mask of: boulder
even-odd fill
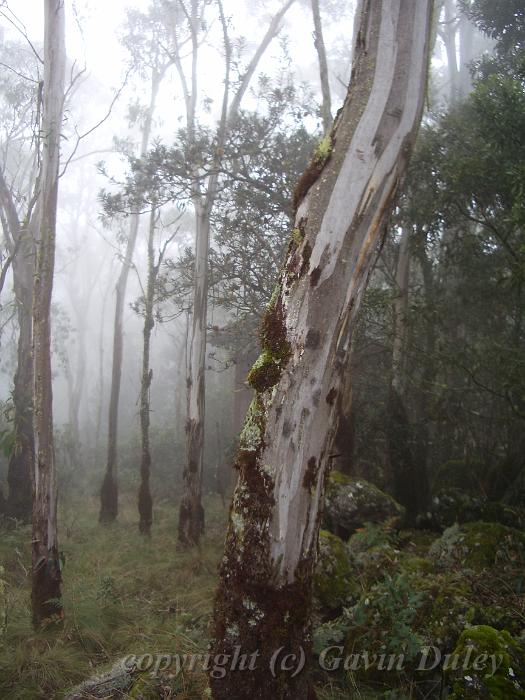
[[[329,476],[326,496],[325,513],[329,529],[343,536],[348,536],[353,532],[367,523],[381,523],[391,519],[401,520],[404,515],[404,508],[391,497],[369,482],[361,478],[353,478],[336,471],[332,471]]]
[[[462,633],[451,657],[459,660],[458,668],[449,673],[448,683],[453,687],[449,700],[523,700],[525,696],[525,651],[523,640],[514,639],[506,630],[499,631],[489,626],[480,625],[467,628]]]
[[[488,568],[498,567],[502,570],[509,566],[519,569],[525,564],[525,534],[516,529],[505,526],[499,523],[475,522],[461,525],[456,524],[446,529],[441,537],[434,542],[429,551],[430,556],[434,559],[437,565],[443,568],[456,567],[478,571]]]
[[[319,550],[314,579],[314,590],[315,598],[322,610],[331,613],[339,610],[351,600],[360,596],[359,588],[355,580],[355,572],[352,566],[350,554],[347,546],[340,538],[325,530],[321,530],[319,534]]]

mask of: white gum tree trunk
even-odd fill
[[[325,480],[343,370],[364,289],[402,177],[415,140],[423,108],[427,76],[432,0],[362,0],[357,9],[354,60],[350,90],[329,137],[323,140],[297,189],[295,227],[279,282],[260,328],[262,351],[248,378],[256,392],[247,416],[236,461],[239,477],[233,500],[215,607],[215,653],[233,654],[239,645],[244,654],[259,653],[255,670],[227,673],[224,679],[209,679],[214,698],[309,698],[308,675],[276,670],[275,678],[268,671],[272,655],[280,648],[299,657],[310,654],[312,580]]]
[[[195,215],[195,260],[194,267],[192,321],[189,330],[189,344],[187,374],[186,462],[183,474],[184,484],[179,513],[178,542],[182,548],[197,545],[204,530],[204,511],[201,501],[205,436],[205,388],[208,270],[208,260],[211,230],[211,217],[217,194],[221,157],[227,138],[229,126],[238,113],[242,99],[264,53],[279,31],[283,18],[295,0],[287,0],[272,19],[259,45],[247,67],[231,100],[229,100],[231,49],[227,23],[220,1],[219,14],[224,36],[225,64],[225,77],[221,116],[217,130],[216,154],[209,179],[205,186],[200,185],[198,168],[193,174],[195,181],[192,187],[192,199]],[[194,138],[196,126],[197,64],[199,45],[198,39],[199,7],[198,0],[193,0],[191,18],[192,56],[191,93],[183,71],[179,55],[175,61],[180,77],[186,104],[187,124],[190,143]]]
[[[57,537],[57,492],[53,437],[51,356],[50,343],[50,311],[54,270],[61,128],[63,115],[65,68],[65,12],[63,0],[45,0],[43,115],[42,128],[43,147],[36,268],[33,295],[33,387],[35,456],[33,478],[32,597],[33,622],[38,627],[45,619],[62,615],[61,592],[61,576]]]

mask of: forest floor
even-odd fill
[[[2,531],[0,539],[0,564],[4,570],[0,577],[5,583],[5,619],[0,621],[0,697],[4,700],[51,700],[89,676],[97,669],[129,654],[206,652],[218,563],[222,554],[227,512],[218,499],[209,499],[205,505],[207,517],[207,533],[199,550],[183,552],[177,550],[177,510],[170,504],[157,505],[151,539],[144,539],[138,532],[135,504],[122,499],[118,522],[108,527],[98,525],[98,505],[95,501],[71,506],[61,513],[60,548],[64,555],[63,590],[65,617],[62,628],[35,632],[31,627],[29,581],[31,529],[26,527]],[[182,671],[177,677],[177,698],[201,698],[206,678],[193,673],[190,680]]]
[[[60,513],[60,549],[63,554],[63,597],[65,616],[62,626],[35,632],[31,625],[30,596],[31,527],[25,526],[2,530],[0,536],[0,594],[0,615],[0,699],[5,700],[45,700],[58,699],[73,686],[128,655],[205,653],[208,645],[214,592],[217,584],[217,567],[222,555],[227,514],[218,497],[208,497],[205,502],[207,529],[199,549],[183,552],[177,549],[177,510],[167,503],[156,506],[151,538],[147,540],[138,533],[136,508],[133,500],[122,497],[118,521],[109,527],[98,525],[98,504],[95,500],[69,506]],[[206,674],[182,670],[170,684],[172,694],[165,696],[179,700],[200,700],[205,696]],[[321,690],[322,700],[343,697],[327,688]],[[147,690],[142,684],[138,697],[147,697]]]
[[[26,526],[0,530],[0,699],[5,700],[59,700],[76,684],[101,672],[129,654],[136,657],[192,654],[205,656],[210,639],[211,618],[218,565],[222,555],[228,511],[217,496],[204,499],[208,527],[199,549],[188,551],[177,550],[177,511],[170,502],[157,504],[151,539],[139,535],[134,498],[122,497],[118,522],[106,528],[98,525],[98,502],[89,500],[60,509],[60,549],[63,554],[63,597],[65,616],[62,624],[35,632],[31,626],[30,595],[31,528]],[[373,525],[354,534],[346,548],[338,538],[325,532],[321,539],[321,558],[316,590],[318,604],[328,592],[336,604],[328,615],[316,612],[314,646],[317,659],[320,649],[344,643],[345,648],[385,649],[385,645],[408,650],[436,638],[449,651],[465,627],[498,634],[493,628],[471,626],[489,624],[518,636],[525,643],[524,551],[525,537],[520,531],[493,524],[477,523],[447,530],[436,546],[437,533],[410,531],[398,533]],[[315,664],[318,700],[387,698],[393,700],[442,697],[442,692],[427,694],[426,683],[415,682],[411,675],[377,676],[327,673]],[[196,670],[177,669],[173,662],[161,681],[144,672],[125,697],[140,699],[202,700],[207,697],[207,676],[198,660]],[[511,679],[496,677],[497,682],[514,682],[493,698],[523,698],[513,670]],[[467,535],[474,538],[469,550]],[[445,569],[438,563],[444,557]]]

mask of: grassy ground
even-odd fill
[[[95,500],[71,505],[60,512],[60,548],[65,557],[63,595],[65,618],[63,625],[36,632],[31,628],[29,579],[31,530],[29,526],[0,530],[0,589],[0,700],[60,700],[71,687],[127,655],[205,653],[209,640],[212,607],[217,578],[217,565],[222,555],[227,512],[218,498],[206,498],[207,531],[198,550],[183,552],[177,550],[177,510],[172,503],[157,504],[151,540],[145,540],[138,532],[135,498],[121,497],[119,521],[108,528],[98,525],[98,504]],[[164,694],[157,689],[149,694],[143,684],[134,698],[159,697],[181,700],[200,700],[206,697],[207,678],[204,673],[183,672],[170,680]],[[383,697],[382,692],[368,693],[362,686],[342,692],[329,677],[318,676],[319,684],[317,689],[319,700],[367,699]]]
[[[176,549],[177,511],[170,503],[157,507],[151,541],[139,536],[134,501],[122,502],[118,523],[106,528],[97,525],[97,502],[79,504],[61,512],[60,547],[65,556],[63,593],[66,618],[62,629],[49,629],[37,633],[31,628],[29,603],[30,527],[0,532],[0,564],[5,570],[0,577],[5,581],[6,617],[0,640],[0,699],[5,700],[48,700],[61,697],[64,691],[93,673],[93,669],[128,654],[201,652],[206,650],[218,560],[222,554],[226,512],[217,500],[210,498],[205,505],[207,516],[207,533],[199,550],[182,553]],[[205,679],[192,674],[191,681],[180,674],[176,698],[201,698]]]

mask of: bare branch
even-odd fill
[[[59,176],[62,177],[65,173],[69,165],[72,161],[78,149],[80,142],[101,126],[110,116],[114,106],[120,96],[126,85],[131,71],[131,67],[126,74],[123,83],[114,96],[111,102],[108,110],[104,117],[92,127],[82,134],[77,134],[77,140],[72,152],[66,162]]]
[[[6,3],[1,7],[5,7],[7,11],[11,16],[11,17],[5,12],[2,10],[0,10],[0,15],[8,22],[22,35],[29,45],[38,61],[43,65],[43,59],[42,59],[31,41],[28,36],[27,30],[24,24],[13,12]]]

